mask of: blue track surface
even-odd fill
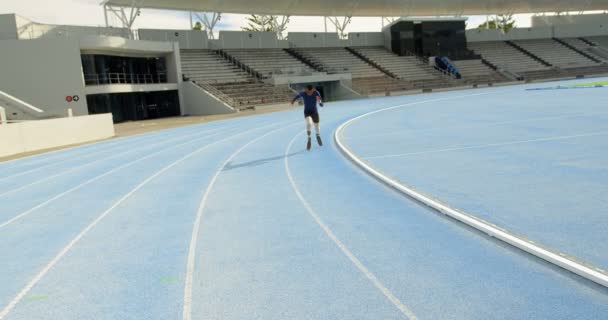
[[[436,214],[374,181],[345,159],[330,141],[334,129],[350,118],[374,110],[410,102],[489,92],[493,95],[463,98],[457,105],[449,107],[431,102],[383,119],[370,119],[349,128],[351,140],[364,155],[421,151],[454,144],[451,127],[465,138],[472,117],[486,125],[491,122],[519,121],[522,117],[550,117],[546,108],[482,105],[473,102],[494,96],[494,103],[523,96],[519,87],[379,99],[328,104],[321,114],[326,147],[305,152],[301,110],[174,129],[111,141],[0,164],[0,319],[469,319],[608,319],[608,290],[523,253]],[[410,182],[429,192],[454,190],[445,181],[460,185],[466,170],[449,171],[451,179],[439,179],[446,163],[436,160],[410,161],[406,167],[420,171]],[[482,190],[485,210],[470,210],[510,221],[507,213],[499,214],[497,203]],[[561,111],[596,114],[588,123],[600,118],[602,110],[592,107],[592,98],[579,106]],[[499,135],[493,138],[487,132],[466,144],[530,138]],[[560,135],[590,132],[599,129],[572,122]],[[373,136],[407,130],[414,137],[407,140]],[[460,187],[456,204],[463,207],[473,196]],[[543,234],[560,228],[556,219],[544,219]],[[492,165],[477,158],[471,157],[477,171]],[[601,219],[602,207],[594,214],[584,206],[577,211]],[[553,165],[540,159],[536,167],[549,172]],[[571,188],[579,191],[594,182],[586,180]],[[520,171],[534,183],[539,173]],[[392,165],[388,168],[398,176],[404,166]],[[538,134],[552,133],[560,123],[554,129],[543,127]],[[587,155],[577,163],[592,165]],[[564,94],[577,94],[585,90],[564,90]],[[537,99],[546,93],[525,93]],[[493,148],[484,154],[497,157]],[[517,197],[515,192],[500,197]]]
[[[350,147],[373,166],[415,188],[486,220],[567,254],[572,255],[597,266],[608,269],[608,243],[604,240],[608,229],[608,153],[608,88],[589,88],[580,90],[530,91],[507,89],[487,90],[488,94],[426,106],[406,107],[375,114],[351,125],[345,134]],[[376,128],[372,134],[368,128]]]

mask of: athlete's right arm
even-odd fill
[[[292,107],[296,101],[301,98],[301,95],[299,94],[295,96],[291,103]]]

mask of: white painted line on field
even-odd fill
[[[565,119],[608,115],[606,112],[596,112],[592,113],[586,112],[578,112],[574,113],[564,114],[554,116],[530,118],[515,120],[481,123],[474,124],[468,123],[464,126],[462,125],[446,126],[440,126],[421,129],[409,129],[397,130],[389,132],[374,134],[366,134],[365,139],[386,137],[403,135],[404,133],[417,134],[442,130],[451,129],[455,130],[462,129],[467,129],[483,127],[483,128],[500,126],[514,124],[519,124],[532,122],[534,123],[551,120]],[[342,137],[344,141],[354,140],[359,138]]]
[[[252,131],[264,128],[269,126],[264,126],[244,131],[220,140],[215,141],[200,148],[186,155],[165,167],[143,181],[121,198],[109,208],[101,214],[64,247],[24,288],[0,311],[0,320],[4,319],[14,308],[29,292],[61,259],[66,254],[91,230],[110,213],[121,204],[151,181],[165,172],[186,160],[216,144],[229,140]]]
[[[27,188],[41,183],[64,175],[86,167],[91,166],[97,163],[108,161],[108,160],[123,156],[153,147],[158,147],[158,146],[177,141],[191,138],[197,136],[201,134],[201,131],[184,137],[179,137],[165,141],[163,141],[160,143],[149,145],[145,145],[141,147],[127,150],[127,152],[118,153],[113,155],[109,157],[103,158],[74,167],[69,169],[33,182],[11,190],[5,192],[0,194],[0,198],[1,197],[15,193],[23,190]],[[219,129],[212,130],[206,131],[207,134],[215,132],[221,130]],[[123,146],[123,149],[127,147],[129,146]]]
[[[385,297],[388,300],[406,317],[411,320],[417,319],[413,311],[400,301],[354,254],[353,254],[347,246],[343,244],[333,232],[316,213],[302,194],[296,184],[290,170],[288,156],[295,141],[301,134],[301,132],[292,139],[286,149],[284,156],[284,163],[287,176],[295,193],[307,211],[318,225],[342,252],[354,265]]]
[[[425,151],[386,155],[368,156],[362,158],[370,160],[373,159],[380,159],[421,155],[448,152],[477,149],[482,149],[496,147],[542,142],[546,142],[566,140],[586,137],[590,137],[608,135],[608,131],[602,131],[600,132],[596,132],[573,135],[561,136],[556,136],[544,138],[526,140],[512,141],[508,142],[487,144],[463,147],[445,148]]]
[[[53,197],[27,210],[4,222],[0,223],[0,229],[1,229],[9,225],[56,200],[61,198],[81,188],[116,172],[127,167],[129,167],[137,163],[155,156],[168,150],[184,145],[200,140],[210,138],[222,134],[222,132],[210,135],[204,135],[201,137],[193,140],[189,140],[172,146],[166,149],[163,149],[143,157],[124,164],[118,167],[112,169],[102,174],[88,180],[76,186]]]
[[[367,164],[364,160],[351,151],[342,141],[342,136],[345,129],[355,122],[374,114],[398,108],[409,106],[414,104],[404,104],[363,114],[350,120],[338,127],[334,134],[334,139],[339,149],[352,161],[373,177],[390,187],[415,200],[435,210],[504,242],[555,265],[608,288],[608,274],[599,270],[602,270],[595,266],[588,266],[582,263],[569,258],[565,255],[553,251],[543,247],[531,241],[519,237],[508,231],[499,228],[485,221],[470,214],[460,211],[426,195],[391,178]],[[430,100],[428,102],[438,101],[436,100]],[[463,98],[468,96],[460,96]]]
[[[184,299],[182,317],[183,320],[192,320],[193,281],[196,256],[197,244],[199,236],[199,232],[203,214],[210,194],[219,176],[229,163],[244,150],[251,145],[267,136],[280,130],[299,124],[301,122],[297,122],[269,131],[269,132],[250,141],[237,150],[225,160],[215,173],[205,190],[197,211],[195,220],[193,224],[193,229],[188,254],[186,270],[184,294]]]

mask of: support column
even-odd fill
[[[203,25],[208,34],[209,39],[215,39],[214,30],[217,24],[221,19],[222,14],[218,12],[215,12],[211,13],[194,13],[194,15]]]
[[[341,21],[338,17],[330,17],[328,18],[334,25],[339,35],[339,37],[343,39],[347,37],[346,30],[346,29],[352,21],[352,17],[350,16],[344,16]]]
[[[278,39],[282,40],[284,39],[284,35],[283,34],[287,29],[287,25],[289,24],[290,20],[290,15],[285,15],[287,16],[273,16],[272,19],[272,26],[275,31],[276,29]]]
[[[127,29],[129,33],[129,38],[134,39],[136,38],[133,28],[132,28],[137,18],[140,14],[141,6],[145,0],[132,0],[131,7],[117,7],[105,4],[104,5],[104,13],[106,21],[106,25],[108,26],[108,20],[107,13],[109,12],[113,14],[121,23],[123,28]]]

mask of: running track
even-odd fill
[[[115,140],[0,164],[0,319],[409,319],[608,319],[608,290],[442,216],[385,187],[345,159],[333,143],[333,130],[353,117],[386,107],[444,98],[463,99],[481,92],[502,99],[522,88],[499,88],[326,104],[321,116],[325,148],[305,152],[301,110],[197,125]]]

